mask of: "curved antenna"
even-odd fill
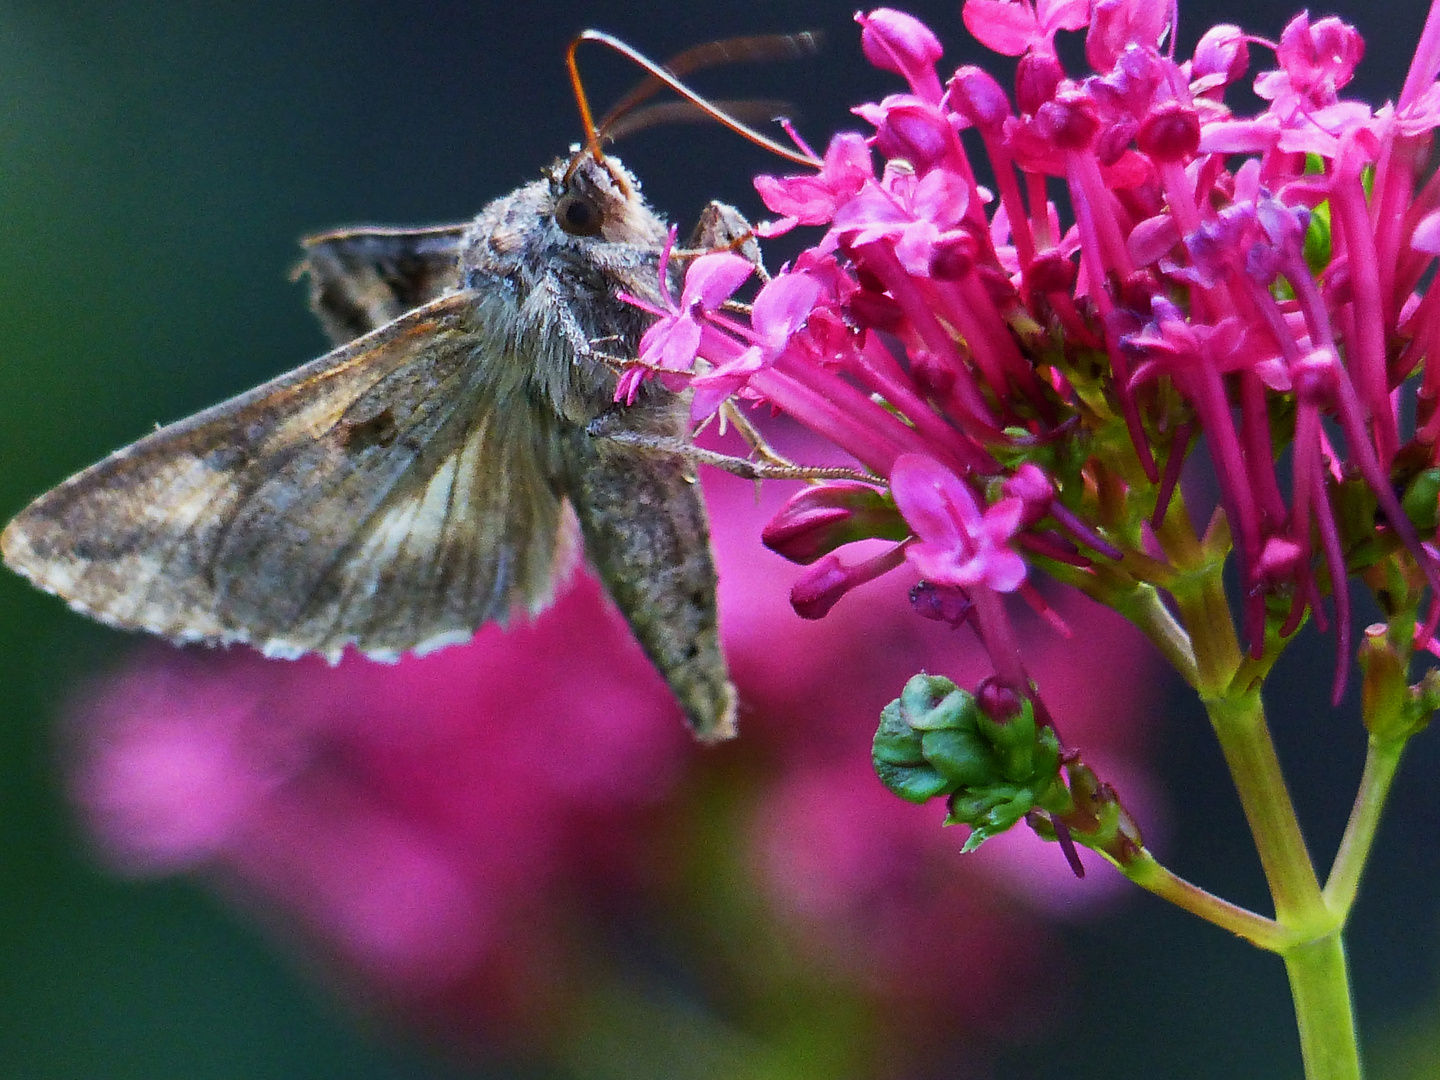
[[[658,126],[712,121],[710,116],[687,101],[666,101],[633,107],[617,116],[612,114],[600,123],[599,136],[605,142],[620,142],[638,132]],[[715,100],[710,102],[731,117],[754,127],[782,118],[794,122],[796,114],[791,103],[782,100],[764,99],[739,99],[735,100]]]
[[[822,36],[815,30],[797,33],[731,37],[694,46],[666,59],[662,67],[677,79],[683,79],[697,71],[724,64],[786,61],[814,56],[819,50]],[[614,125],[665,86],[658,78],[650,74],[616,103],[598,124],[599,134],[618,140]],[[752,121],[733,109],[730,101],[711,102],[731,116],[748,124]]]
[[[602,129],[597,128],[585,94],[576,59],[576,53],[581,42],[589,41],[604,45],[635,63],[660,84],[671,89],[706,115],[750,141],[794,163],[814,167],[823,164],[818,158],[787,147],[751,128],[728,114],[688,87],[666,68],[659,65],[613,36],[597,30],[585,30],[572,41],[567,50],[566,61],[586,135],[586,145],[566,170],[567,179],[587,151],[599,163],[605,158],[601,150]],[[631,107],[655,91],[651,90],[638,97]],[[643,86],[627,97],[641,95]],[[706,48],[702,46],[688,52],[701,52]]]

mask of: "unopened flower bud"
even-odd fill
[[[1177,102],[1170,102],[1151,112],[1141,124],[1136,137],[1138,148],[1155,161],[1164,162],[1181,161],[1195,154],[1199,144],[1200,132],[1199,116],[1194,108],[1183,106]]]
[[[1073,151],[1088,149],[1101,126],[1095,104],[1086,96],[1076,92],[1061,93],[1040,107],[1035,114],[1036,131],[1050,141],[1057,149]]]
[[[877,330],[883,333],[897,333],[905,323],[905,312],[894,299],[883,292],[862,287],[850,296],[848,303],[848,312],[857,327]]]
[[[1368,626],[1365,630],[1358,657],[1362,674],[1361,689],[1362,718],[1372,737],[1382,740],[1406,737],[1405,708],[1409,698],[1404,660],[1389,637],[1387,625],[1379,623]]]
[[[1207,31],[1197,43],[1191,67],[1191,75],[1196,91],[1200,92],[1224,88],[1242,77],[1249,65],[1248,44],[1243,30],[1231,24],[1220,24]]]
[[[1405,489],[1402,499],[1402,508],[1420,533],[1427,534],[1435,530],[1440,519],[1440,469],[1431,469],[1422,471],[1410,480]]]
[[[857,14],[856,20],[862,26],[861,45],[866,59],[875,66],[905,77],[917,94],[939,102],[939,84],[934,72],[934,65],[944,52],[940,42],[931,30],[911,15],[893,9],[881,8],[866,14]]]
[[[787,501],[761,532],[761,540],[767,547],[793,562],[808,566],[843,545],[859,540],[875,538],[903,540],[909,529],[884,493],[867,484],[841,480],[804,488]]]
[[[921,581],[911,589],[908,595],[913,610],[922,617],[934,621],[943,622],[957,628],[969,619],[973,609],[973,602],[967,593],[958,587],[941,585],[926,581]]]
[[[978,247],[974,239],[966,233],[956,232],[937,241],[932,248],[929,270],[931,278],[935,280],[960,280],[968,276],[974,267]]]
[[[966,824],[972,831],[964,850],[973,850],[985,840],[1013,826],[1035,807],[1050,813],[1068,810],[1072,804],[1060,776],[1061,748],[1052,727],[1037,725],[1032,703],[992,680],[980,688],[995,716],[986,715],[986,704],[944,678],[922,674],[910,679],[900,696],[883,710],[873,747],[873,762],[878,776],[894,793],[919,803],[938,795],[948,795],[949,824]]]
[[[1057,248],[1053,248],[1039,254],[1024,270],[1024,281],[1026,289],[1033,293],[1069,292],[1075,283],[1078,273],[1078,267],[1074,261]]]
[[[912,164],[917,174],[923,174],[944,160],[952,150],[954,135],[947,118],[937,107],[907,97],[903,102],[895,103],[890,99],[878,106],[862,106],[855,109],[856,114],[875,125],[874,149],[886,160],[901,159]]]
[[[1016,101],[1021,114],[1035,115],[1042,106],[1053,98],[1064,76],[1064,71],[1057,57],[1050,53],[1030,51],[1019,59],[1016,74]]]
[[[1000,83],[984,69],[971,65],[965,65],[958,69],[950,81],[947,101],[951,108],[980,130],[989,134],[998,134],[1006,118],[1012,115],[1010,103]]]
[[[792,584],[790,598],[792,607],[800,617],[813,620],[823,618],[840,598],[853,586],[846,567],[834,554],[828,554],[816,562]]]
[[[981,682],[977,688],[976,695],[983,713],[992,720],[998,723],[1007,723],[1022,713],[1023,700],[1012,688],[993,677],[988,677]]]

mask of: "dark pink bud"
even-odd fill
[[[943,51],[939,40],[929,28],[912,16],[892,9],[880,8],[867,14],[857,14],[856,19],[862,26],[862,49],[867,60],[876,67],[898,74],[907,79],[918,95],[939,102],[939,85],[933,69]]]
[[[1201,85],[1197,89],[1208,90],[1228,86],[1242,77],[1249,66],[1248,46],[1243,32],[1239,27],[1229,24],[1220,24],[1205,33],[1197,44],[1191,67],[1191,79]]]
[[[1257,573],[1261,580],[1271,586],[1294,579],[1304,566],[1305,550],[1298,544],[1283,537],[1273,536],[1266,540],[1257,567]]]
[[[1004,723],[1020,715],[1023,710],[1023,699],[1012,689],[993,676],[981,680],[974,693],[980,709],[993,721]]]
[[[1026,526],[1033,526],[1047,515],[1055,495],[1055,490],[1049,478],[1040,467],[1030,462],[1025,462],[1009,477],[1002,482],[1001,491],[1004,497],[1020,499],[1025,508],[1022,520]]]
[[[1052,53],[1032,52],[1021,57],[1017,65],[1016,80],[1016,102],[1021,114],[1034,115],[1042,105],[1053,98],[1065,74],[1059,60]]]
[[[922,581],[910,589],[909,600],[913,610],[922,617],[934,621],[943,622],[957,628],[969,618],[973,609],[973,602],[965,591],[957,587],[936,584],[928,581]]]
[[[835,481],[803,489],[790,499],[762,530],[761,539],[767,547],[793,562],[808,566],[842,545],[859,540],[880,537],[898,540],[908,535],[908,529],[883,493],[866,484],[850,481]]]
[[[1004,310],[1018,302],[1019,294],[1008,274],[999,266],[991,262],[977,262],[975,273],[987,296],[997,309]]]
[[[937,358],[929,350],[915,349],[911,351],[911,375],[919,387],[933,396],[942,399],[946,398],[953,389],[957,373],[944,361]]]
[[[802,619],[823,619],[843,596],[853,587],[843,563],[833,555],[827,555],[805,572],[800,575],[790,587],[790,605]]]
[[[945,115],[936,107],[909,97],[904,104],[882,105],[879,109],[855,110],[877,125],[874,148],[887,160],[902,159],[910,162],[918,173],[924,174],[945,158],[952,149],[953,132]]]
[[[905,322],[904,311],[895,300],[881,291],[863,288],[852,295],[848,303],[848,312],[858,327],[878,330],[885,333],[898,333]]]
[[[1136,137],[1139,149],[1157,162],[1172,162],[1184,160],[1194,155],[1199,145],[1200,131],[1199,116],[1195,109],[1171,101],[1151,112],[1143,121]]]
[[[948,104],[974,126],[988,133],[994,133],[1012,113],[1010,103],[998,81],[980,67],[967,65],[958,69],[949,82]]]
[[[933,246],[929,270],[931,278],[938,280],[960,280],[969,274],[974,267],[978,246],[974,238],[967,234],[959,233],[938,240]]]
[[[1116,289],[1118,305],[1131,311],[1139,313],[1148,318],[1151,312],[1155,297],[1159,292],[1158,284],[1153,275],[1145,270],[1139,270],[1121,279],[1116,279],[1113,283]]]
[[[1070,90],[1057,96],[1037,109],[1034,126],[1037,132],[1059,150],[1072,151],[1088,149],[1099,130],[1100,122],[1094,104],[1086,95]]]
[[[1076,281],[1079,267],[1058,248],[1039,253],[1024,271],[1025,288],[1032,293],[1069,292]]]
[[[1115,164],[1129,147],[1131,142],[1135,139],[1139,126],[1131,116],[1117,116],[1102,126],[1094,143],[1094,151],[1101,164],[1108,167]]]

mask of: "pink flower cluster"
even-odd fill
[[[1340,96],[1364,50],[1358,32],[1336,18],[1295,17],[1273,43],[1224,24],[1206,31],[1188,60],[1174,56],[1175,6],[1150,0],[965,0],[963,23],[987,47],[1018,60],[1013,96],[980,67],[963,66],[941,81],[939,40],[913,17],[885,8],[858,16],[866,57],[905,80],[905,90],[854,110],[873,130],[835,135],[812,175],[757,178],[757,191],[779,218],[761,233],[822,225],[824,235],[755,295],[748,320],[727,307],[748,269],[734,254],[711,254],[691,264],[681,298],[650,331],[628,385],[656,370],[672,384],[689,375],[698,419],[729,397],[767,402],[850,453],[878,482],[824,485],[800,493],[766,530],[767,543],[810,568],[794,588],[796,610],[818,617],[848,590],[907,561],[937,590],[958,590],[947,610],[976,620],[992,652],[1006,636],[984,594],[1023,590],[1028,563],[1100,597],[1142,581],[1161,585],[1174,555],[1156,535],[1174,511],[1182,468],[1202,440],[1214,467],[1243,593],[1242,632],[1256,651],[1269,630],[1287,636],[1332,593],[1342,658],[1349,655],[1348,574],[1362,567],[1376,540],[1410,550],[1435,586],[1437,562],[1419,538],[1434,529],[1440,370],[1425,361],[1440,343],[1439,298],[1421,288],[1440,249],[1440,177],[1424,175],[1432,130],[1440,123],[1440,18],[1433,9],[1398,101],[1378,109]],[[1253,80],[1264,110],[1240,117],[1224,100],[1249,69],[1253,50],[1274,61]],[[1089,74],[1067,73],[1054,45],[1060,31],[1084,31]],[[862,537],[889,539],[889,548],[844,562],[834,549]],[[1428,500],[1414,522],[1400,502],[1417,483]],[[994,190],[976,181],[975,154],[988,158]]]

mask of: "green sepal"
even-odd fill
[[[920,674],[911,678],[903,689],[899,701],[900,711],[906,724],[918,731],[938,730],[957,727],[972,722],[975,709],[973,696],[957,687],[952,681],[943,677]]]
[[[951,783],[930,765],[894,764],[875,759],[872,763],[880,780],[892,793],[912,803],[922,804],[937,796],[947,793],[952,787]]]
[[[1006,831],[1022,820],[1035,803],[1028,788],[1017,785],[993,785],[982,793],[952,797],[945,825],[964,824],[972,829],[962,849],[964,853],[977,849],[987,840]]]
[[[1401,502],[1402,508],[1419,533],[1426,536],[1433,534],[1437,526],[1437,520],[1440,516],[1440,469],[1430,467],[1411,478],[1404,491]]]
[[[995,778],[990,749],[975,728],[926,731],[921,738],[922,751],[925,759],[950,780],[956,788],[977,786],[993,782]]]

